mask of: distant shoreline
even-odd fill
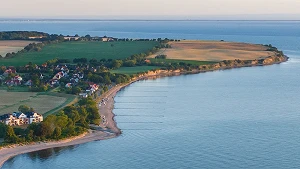
[[[94,131],[78,136],[70,138],[64,140],[47,142],[35,143],[27,145],[16,145],[0,149],[0,167],[9,159],[18,155],[41,150],[58,147],[62,147],[81,144],[93,141],[109,139],[114,138],[121,134],[121,130],[117,127],[117,123],[114,119],[115,116],[113,112],[114,104],[114,97],[120,90],[137,81],[145,79],[152,78],[171,76],[179,75],[184,74],[191,74],[202,73],[211,71],[229,69],[245,67],[258,66],[262,66],[282,63],[288,60],[288,56],[276,56],[264,59],[268,62],[262,62],[265,64],[261,64],[257,62],[254,64],[237,65],[237,64],[230,65],[226,65],[219,63],[210,66],[206,66],[202,71],[201,69],[188,71],[184,70],[165,70],[149,71],[149,72],[132,79],[131,81],[127,83],[122,85],[118,85],[113,87],[101,97],[98,101],[104,98],[108,98],[107,104],[98,108],[102,115],[104,115],[106,119],[106,124],[101,124],[102,131]],[[235,61],[232,62],[235,63]]]

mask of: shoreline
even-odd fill
[[[258,63],[249,65],[237,65],[231,66],[225,65],[221,65],[221,62],[209,66],[212,66],[203,70],[199,69],[195,69],[190,71],[180,70],[164,70],[150,71],[146,73],[134,78],[129,82],[125,84],[117,85],[112,88],[97,99],[97,103],[99,106],[99,102],[106,97],[108,99],[106,105],[98,107],[100,113],[105,119],[106,123],[101,122],[100,126],[91,126],[96,129],[84,134],[63,140],[46,142],[38,143],[34,143],[27,145],[13,145],[2,148],[0,148],[0,169],[6,161],[18,155],[42,150],[52,148],[83,144],[88,142],[104,140],[114,138],[119,136],[123,132],[117,127],[117,123],[114,119],[115,115],[113,112],[114,106],[114,98],[119,91],[124,88],[137,81],[152,78],[157,78],[161,77],[174,76],[184,74],[193,74],[209,72],[219,70],[223,70],[237,68],[247,67],[262,66],[278,64],[288,61],[288,57],[283,55],[283,59],[278,61],[274,61],[263,64]],[[207,66],[206,64],[202,66]]]
[[[85,133],[78,136],[75,136],[70,138],[57,141],[41,142],[33,143],[26,145],[13,145],[5,147],[0,149],[0,169],[6,161],[18,155],[42,150],[52,148],[69,146],[73,145],[77,145],[93,141],[105,140],[108,139],[113,138],[117,135],[113,133],[104,132],[100,131],[90,131],[92,132]]]

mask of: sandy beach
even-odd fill
[[[0,167],[9,159],[20,154],[23,154],[27,153],[46,149],[51,148],[68,146],[72,145],[76,145],[88,142],[102,140],[113,138],[117,135],[116,134],[107,132],[99,131],[91,131],[91,132],[83,134],[82,135],[63,140],[57,141],[45,142],[35,143],[27,145],[16,145],[3,148],[0,151]]]

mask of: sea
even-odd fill
[[[300,168],[300,21],[112,21],[40,20],[26,21],[10,20],[6,21],[2,20],[0,24],[0,31],[33,30],[56,34],[73,35],[111,36],[122,38],[164,38],[206,40],[219,40],[245,42],[259,44],[271,44],[282,50],[291,59],[284,63],[267,66],[240,68],[189,75],[185,75],[140,81],[133,84],[119,92],[115,98],[115,119],[123,134],[116,138],[73,146],[50,149],[19,155],[7,161],[2,168],[7,169],[30,169],[34,168],[53,169],[63,169],[67,168],[76,169],[96,169],[100,168],[113,169],[217,169],[246,169],[291,169]]]

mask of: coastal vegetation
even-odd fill
[[[56,140],[66,138],[71,136],[75,136],[85,133],[89,128],[89,124],[94,124],[99,125],[101,121],[100,115],[99,115],[96,103],[91,97],[80,100],[76,106],[73,105],[65,107],[65,108],[56,114],[47,116],[43,122],[39,123],[33,123],[29,125],[26,129],[18,128],[14,128],[0,123],[0,132],[1,130],[0,138],[4,138],[4,142],[3,145],[9,144],[20,143],[27,143],[39,141]]]
[[[111,69],[111,73],[118,74],[123,74],[132,75],[140,73],[148,72],[149,70],[153,70],[160,69],[160,67],[156,66],[138,66],[134,67],[122,67],[118,69],[112,70]]]

